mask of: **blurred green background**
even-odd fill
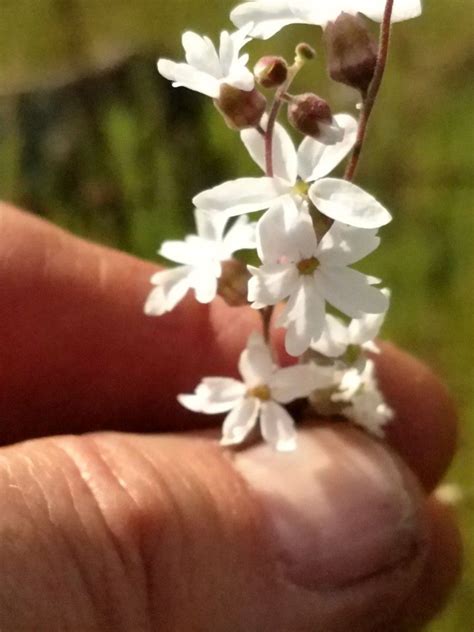
[[[152,259],[162,238],[180,237],[192,224],[191,196],[228,178],[257,173],[234,134],[227,129],[207,99],[183,90],[175,90],[155,72],[157,56],[181,57],[179,34],[188,28],[215,36],[223,28],[231,28],[225,16],[234,3],[221,0],[173,0],[1,0],[0,53],[0,197],[24,206],[79,234]],[[385,335],[424,358],[446,379],[459,403],[462,420],[461,450],[448,480],[460,485],[465,495],[460,510],[466,545],[465,577],[445,612],[429,628],[430,632],[471,632],[474,627],[474,354],[472,349],[474,300],[473,126],[474,12],[472,0],[426,0],[424,18],[396,25],[388,71],[357,179],[392,210],[396,220],[384,232],[384,245],[367,263],[367,269],[384,279],[393,290],[393,304]],[[335,111],[354,111],[356,93],[326,81],[322,56],[300,74],[299,85],[329,99]],[[290,59],[296,43],[304,39],[322,50],[318,28],[293,27],[267,43],[257,43],[250,50],[254,62],[261,53],[284,54]]]

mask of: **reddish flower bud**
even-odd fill
[[[324,37],[327,54],[327,65],[329,74],[333,80],[343,83],[357,89],[365,94],[373,78],[377,60],[378,43],[367,27],[360,15],[353,16],[343,12],[335,21],[327,24]]]
[[[286,81],[288,74],[288,66],[286,62],[282,57],[272,56],[263,56],[257,63],[254,68],[254,74],[256,79],[259,84],[266,88],[272,88],[280,86]]]
[[[218,283],[218,294],[230,307],[238,307],[248,305],[248,282],[251,276],[247,269],[247,267],[243,262],[234,259],[222,262],[222,273]]]
[[[244,129],[256,127],[259,123],[266,108],[266,99],[261,93],[254,89],[250,91],[244,91],[226,84],[222,84],[219,98],[214,100],[215,105],[223,116],[226,123],[231,129],[239,131]]]
[[[307,93],[293,97],[288,106],[288,120],[293,127],[305,135],[310,136],[327,144],[333,144],[340,140],[342,131],[333,120],[332,113],[330,107],[326,101],[314,94],[310,93]]]

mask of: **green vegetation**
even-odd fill
[[[35,3],[30,0],[3,0],[0,30],[0,127],[0,197],[25,205],[73,231],[151,259],[162,238],[181,236],[191,222],[191,197],[195,193],[226,178],[256,173],[234,133],[226,129],[208,100],[173,89],[156,75],[155,58],[159,55],[180,56],[179,33],[185,27],[216,34],[231,3],[208,0],[205,12],[198,1],[114,0],[113,7],[100,0],[67,0]],[[393,305],[385,335],[424,358],[446,379],[458,401],[462,419],[462,448],[448,480],[460,484],[467,498],[460,509],[466,544],[466,567],[464,579],[445,613],[429,628],[430,632],[455,632],[471,629],[474,598],[474,507],[474,355],[472,349],[474,298],[473,136],[472,116],[473,18],[470,0],[443,1],[427,0],[424,18],[396,26],[387,78],[375,114],[357,180],[392,209],[396,221],[385,231],[384,245],[368,264],[370,271],[382,277],[393,290]],[[299,80],[330,99],[336,111],[354,108],[356,95],[351,90],[327,83],[320,58],[306,68]],[[255,60],[263,50],[291,57],[295,44],[305,38],[322,50],[314,30],[296,27],[285,32],[284,37],[256,47]]]

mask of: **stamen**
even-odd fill
[[[316,271],[320,264],[318,260],[314,257],[307,259],[301,260],[297,265],[298,270],[301,275],[312,275]]]
[[[269,387],[265,385],[260,385],[256,387],[248,390],[247,395],[250,397],[254,397],[263,401],[269,401],[271,398],[271,393]]]

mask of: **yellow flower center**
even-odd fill
[[[294,194],[299,195],[306,197],[309,189],[310,188],[310,184],[301,180],[298,180],[296,184],[294,185],[293,190]]]
[[[271,398],[271,393],[269,388],[265,385],[260,385],[256,387],[251,389],[246,393],[250,397],[254,397],[263,401],[269,401]]]
[[[301,275],[312,275],[316,271],[320,264],[318,260],[314,257],[309,258],[301,260],[297,265],[298,270]]]

